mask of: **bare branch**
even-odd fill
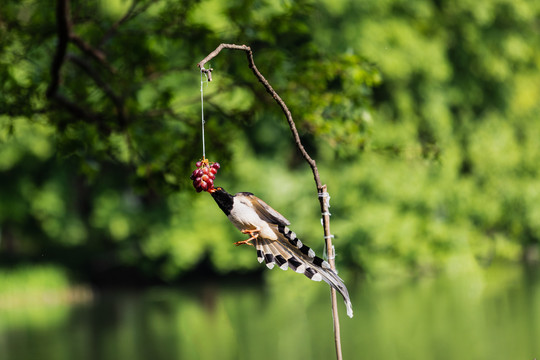
[[[290,128],[294,138],[295,143],[304,158],[308,163],[312,170],[318,193],[322,193],[322,186],[315,160],[313,160],[307,152],[302,144],[295,124],[290,111],[285,103],[265,78],[259,71],[254,63],[252,51],[250,47],[245,45],[227,44],[221,44],[201,61],[196,65],[203,71],[210,71],[204,68],[204,65],[220,53],[222,49],[226,49],[241,50],[246,52],[249,65],[249,67],[268,92],[271,95],[281,108],[287,119]],[[211,81],[211,77],[209,77],[209,81]]]
[[[116,69],[115,69],[107,62],[105,53],[100,50],[93,47],[85,41],[78,35],[72,31],[70,33],[69,40],[75,44],[83,53],[93,58],[104,66],[112,73],[116,73]]]
[[[329,197],[326,184],[322,186],[322,194],[319,192],[319,197],[322,213],[322,218],[324,233],[325,244],[327,251],[328,262],[329,262],[331,268],[335,270],[335,254],[332,242],[332,236],[330,229]],[[336,359],[341,360],[342,358],[340,327],[337,306],[337,299],[336,290],[332,287],[330,287],[331,293],[332,309],[332,313],[334,325],[334,338],[336,350]]]
[[[251,48],[245,45],[227,44],[222,43],[213,51],[197,64],[197,65],[201,70],[204,69],[204,65],[209,61],[219,54],[220,51],[225,48],[229,49],[240,50],[251,52]]]
[[[197,65],[200,69],[208,75],[208,80],[211,81],[211,73],[212,69],[205,69],[204,65],[220,53],[224,49],[241,50],[246,52],[249,67],[257,78],[263,85],[267,91],[279,105],[285,115],[291,131],[293,135],[295,143],[302,155],[311,167],[316,185],[322,214],[325,243],[327,251],[330,267],[335,270],[334,252],[332,242],[332,238],[330,230],[330,219],[328,209],[328,195],[326,185],[322,185],[320,179],[316,162],[309,155],[302,144],[295,124],[290,111],[285,103],[265,78],[259,71],[254,63],[252,50],[249,46],[232,44],[221,44],[201,61]],[[336,292],[334,288],[330,287],[331,291],[333,323],[334,327],[334,338],[336,349],[336,356],[338,360],[342,359],[339,318],[338,313]]]

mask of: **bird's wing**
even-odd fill
[[[315,281],[319,281],[323,280],[340,293],[344,298],[347,310],[347,315],[352,318],[353,314],[352,306],[348,291],[343,281],[334,270],[331,269],[329,263],[316,256],[315,252],[308,246],[302,243],[290,229],[283,225],[279,225],[274,227],[279,239],[275,240],[266,239],[260,236],[255,239],[255,245],[257,252],[257,257],[259,262],[265,262],[267,267],[272,269],[276,263],[283,271],[289,268],[298,273],[302,273],[310,279]]]
[[[245,196],[250,200],[252,204],[254,209],[257,213],[260,218],[268,222],[273,224],[287,226],[291,223],[282,215],[263,201],[251,193],[239,193]]]

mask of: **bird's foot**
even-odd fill
[[[250,238],[246,240],[236,242],[233,244],[237,246],[244,245],[249,245],[254,246],[250,241],[254,240],[254,237]]]
[[[255,239],[259,236],[260,231],[259,229],[255,229],[253,230],[243,230],[241,231],[242,233],[251,235],[251,237],[250,238],[246,240],[240,241],[234,243],[236,246],[245,245],[245,244],[253,246],[255,246],[250,242]]]

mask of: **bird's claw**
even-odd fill
[[[242,233],[251,235],[251,237],[250,238],[246,240],[240,241],[234,243],[236,246],[245,245],[245,244],[253,246],[255,245],[251,243],[251,241],[256,239],[259,235],[260,230],[259,229],[249,230],[246,229],[241,231]]]
[[[244,245],[248,245],[255,246],[249,241],[254,240],[253,236],[252,238],[245,240],[236,242],[233,244],[237,246]]]

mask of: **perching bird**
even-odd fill
[[[344,298],[347,310],[347,315],[352,318],[353,314],[352,306],[348,292],[342,280],[335,271],[331,269],[329,263],[316,256],[314,250],[302,243],[288,227],[290,223],[287,219],[260,199],[248,192],[240,192],[233,196],[220,187],[208,190],[216,202],[229,219],[242,233],[251,235],[249,239],[234,243],[238,246],[244,244],[255,246],[259,263],[265,262],[267,267],[272,269],[276,263],[283,270],[290,268],[299,273],[303,273],[310,279],[316,281],[323,280],[338,291]]]

